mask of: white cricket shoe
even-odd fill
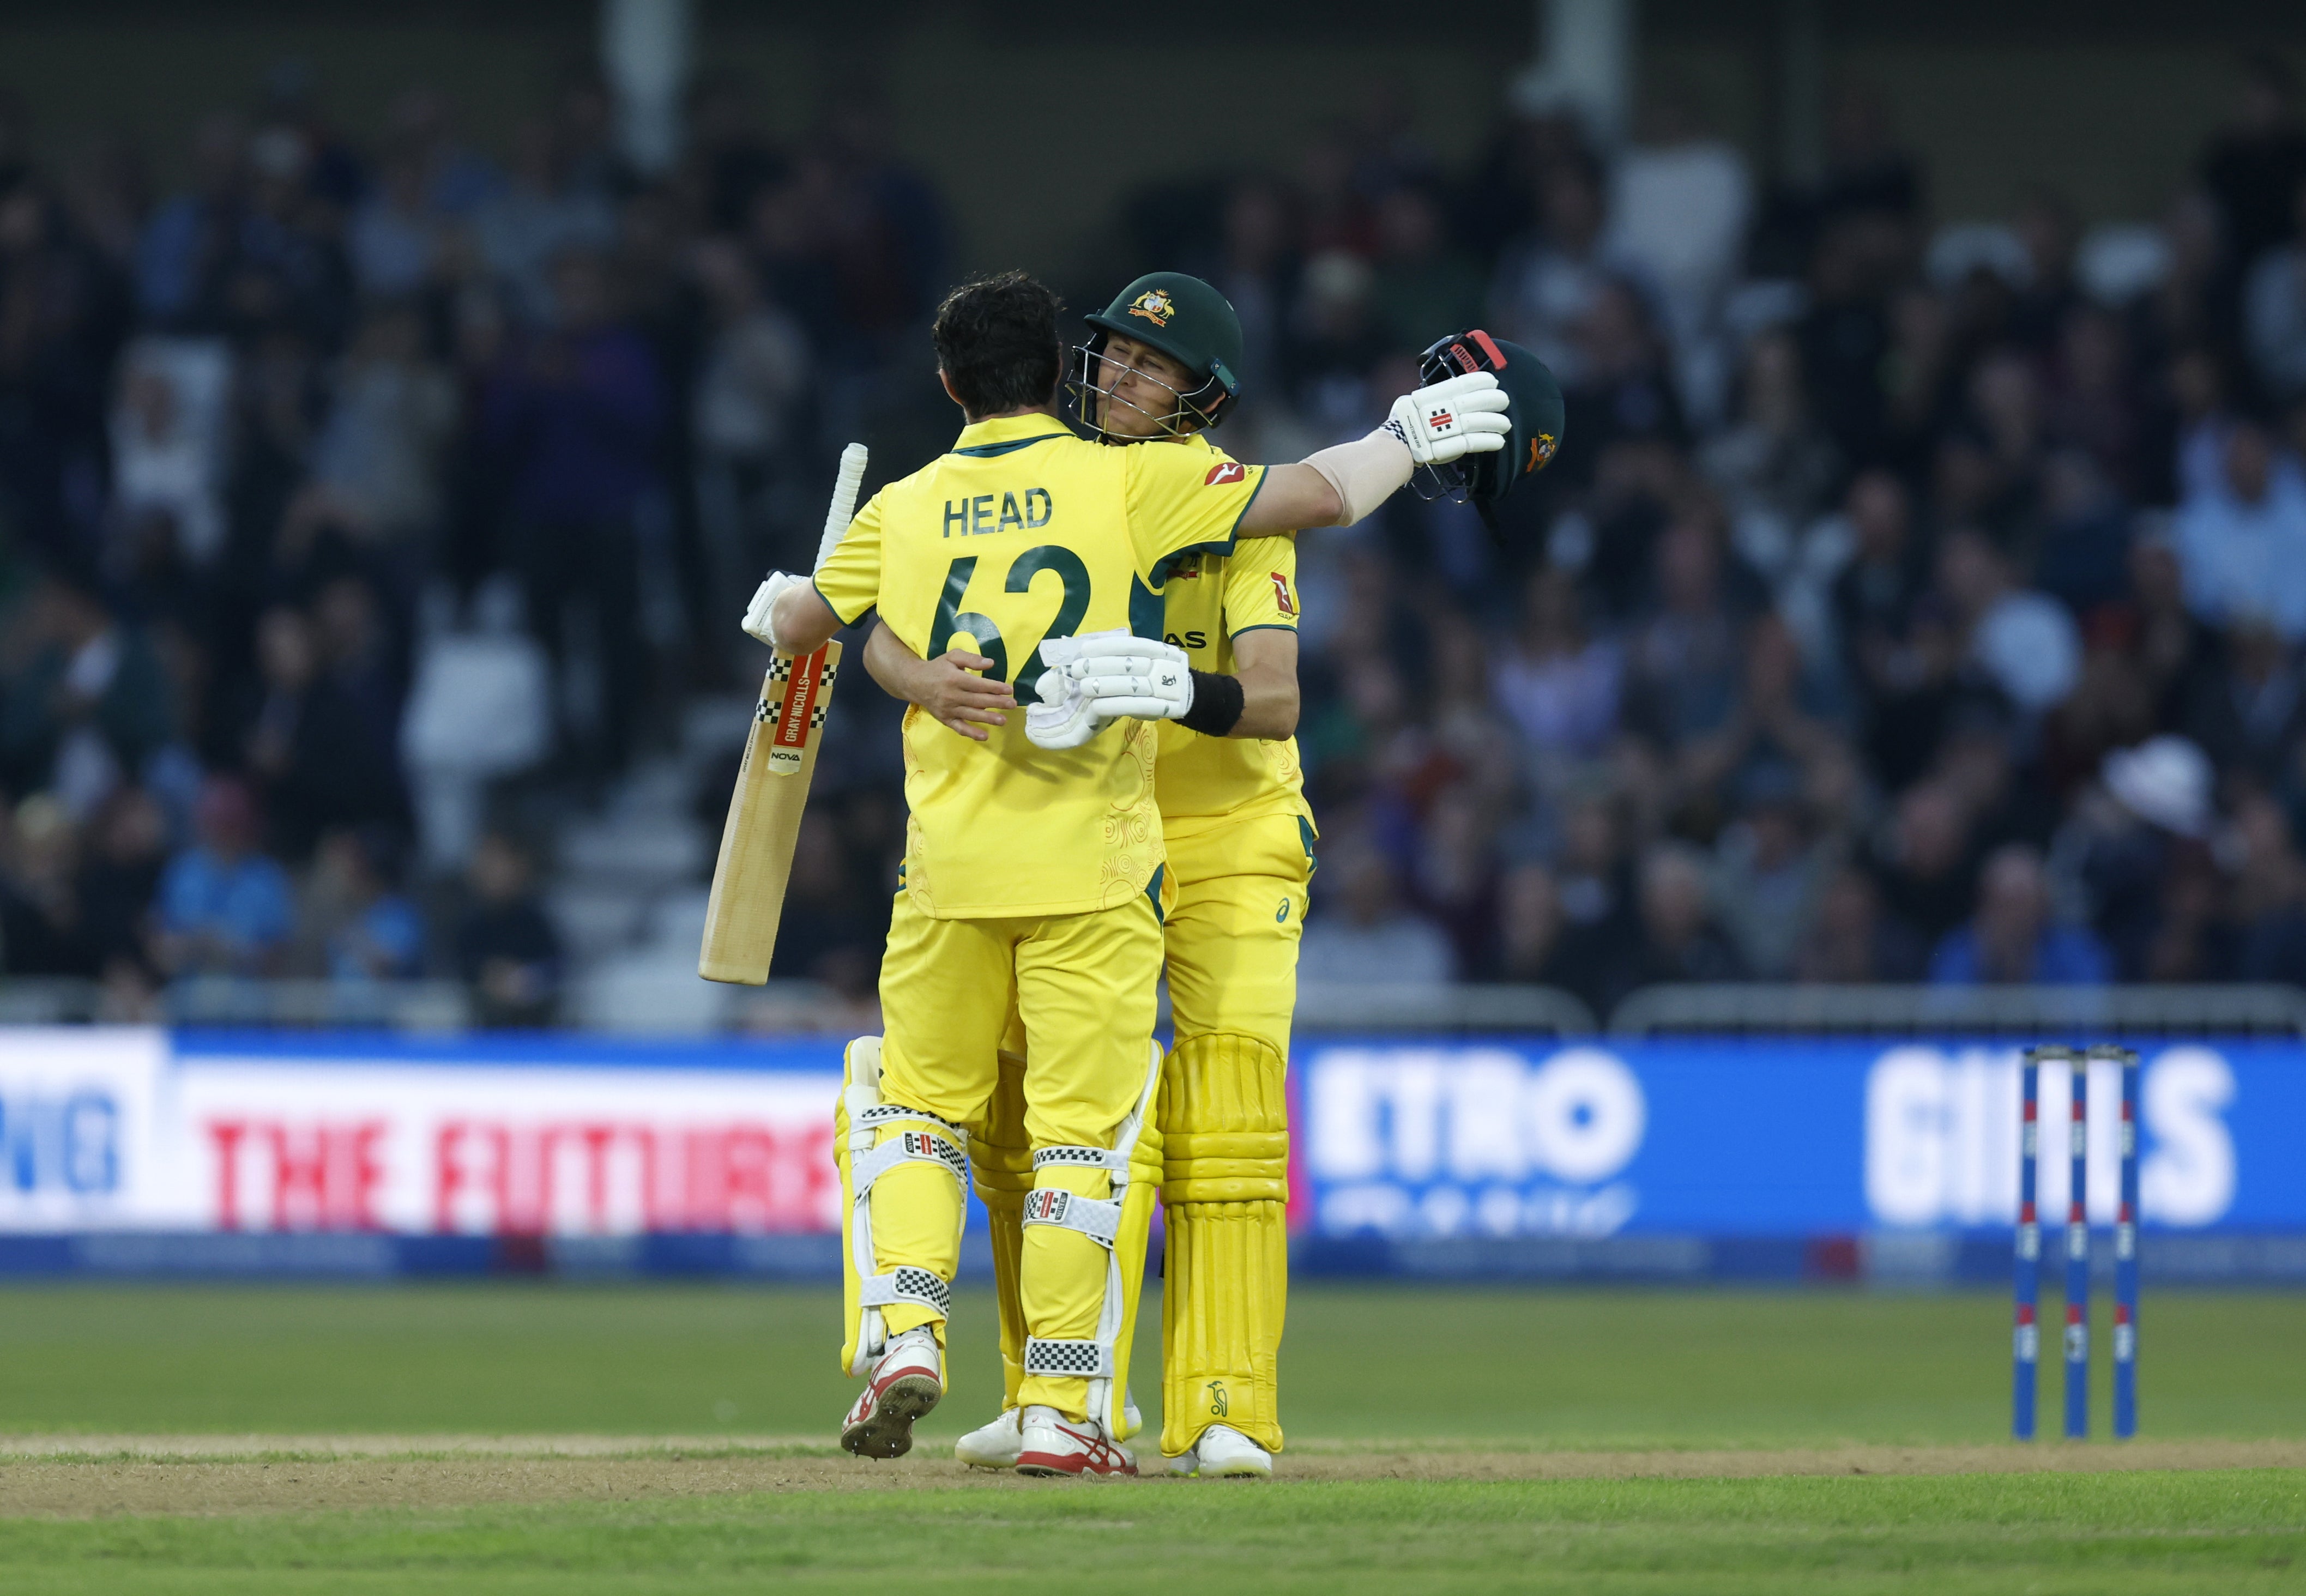
[[[1169,1472],[1186,1477],[1261,1478],[1271,1476],[1272,1455],[1258,1444],[1226,1425],[1210,1425],[1187,1452],[1166,1461]]]
[[[958,1460],[971,1467],[988,1470],[1004,1470],[1015,1468],[1021,1447],[1021,1409],[1012,1408],[1004,1412],[995,1420],[965,1435],[956,1443],[955,1454]],[[1141,1414],[1133,1401],[1133,1392],[1125,1396],[1124,1421],[1132,1435],[1142,1427]]]
[[[1034,1404],[1021,1410],[1020,1447],[1014,1469],[1021,1474],[1042,1477],[1063,1475],[1083,1478],[1134,1477],[1137,1473],[1135,1460],[1128,1449],[1110,1438],[1103,1424],[1095,1421],[1076,1421],[1065,1418],[1054,1408]]]
[[[840,1442],[845,1450],[861,1456],[890,1459],[906,1455],[912,1446],[912,1425],[935,1407],[943,1395],[941,1350],[930,1327],[921,1326],[893,1337],[875,1366],[865,1389],[844,1420]]]
[[[994,1421],[964,1435],[955,1445],[955,1455],[958,1460],[973,1468],[1004,1471],[1016,1466],[1021,1449],[1021,1410],[1012,1408],[1003,1413]]]

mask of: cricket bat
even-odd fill
[[[799,658],[779,652],[769,669],[756,706],[716,860],[698,966],[700,977],[720,982],[760,985],[767,981],[797,840],[842,651],[836,640]],[[843,450],[816,561],[820,568],[832,555],[854,512],[867,458],[867,447],[852,441]]]

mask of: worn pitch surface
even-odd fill
[[[853,1459],[810,1443],[771,1438],[645,1439],[627,1437],[0,1437],[0,1517],[280,1512],[559,1502],[611,1502],[795,1491],[1065,1490],[1066,1487],[962,1467],[941,1447],[885,1464]],[[1293,1481],[1483,1481],[1770,1479],[1775,1477],[2119,1472],[2306,1467],[2306,1441],[2163,1441],[2114,1447],[1848,1447],[1771,1449],[1572,1450],[1504,1449],[1439,1441],[1302,1445],[1285,1456],[1279,1476]],[[1169,1489],[1209,1489],[1149,1474]]]

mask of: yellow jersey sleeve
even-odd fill
[[[1239,542],[1224,567],[1223,628],[1229,638],[1263,627],[1296,630],[1300,622],[1296,583],[1296,541],[1291,537],[1256,537]]]
[[[1150,581],[1169,557],[1185,551],[1231,553],[1240,522],[1263,485],[1266,467],[1233,461],[1212,450],[1158,446],[1123,448],[1125,512],[1140,569]]]
[[[815,575],[815,587],[845,627],[855,623],[880,602],[882,580],[882,533],[883,496],[877,493],[854,516],[833,554]]]

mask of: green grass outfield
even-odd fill
[[[796,1489],[582,1501],[483,1499],[318,1510],[115,1512],[101,1500],[60,1517],[9,1506],[37,1465],[0,1462],[0,1592],[695,1592],[830,1589],[863,1575],[927,1590],[1424,1590],[2236,1592],[2306,1590],[2306,1472],[2270,1468],[2131,1472],[1709,1479],[1350,1479],[1027,1488],[934,1472],[918,1488]],[[382,1289],[38,1286],[0,1292],[0,1435],[491,1435],[716,1438],[739,1455],[772,1437],[828,1437],[852,1387],[833,1370],[834,1296],[822,1290],[498,1285]],[[1994,1443],[2007,1430],[2007,1301],[1994,1294],[1305,1288],[1295,1293],[1283,1372],[1291,1437],[1329,1455],[1354,1447],[1524,1449],[1792,1448]],[[2147,1298],[2140,1370],[2148,1438],[2306,1438],[2306,1295],[2165,1293]],[[923,1448],[991,1413],[990,1302],[964,1294],[956,1327],[956,1387]],[[315,1481],[345,1464],[277,1459],[154,1470],[296,1469]],[[1157,1301],[1149,1298],[1139,1393],[1150,1407]],[[2059,1378],[2045,1366],[2044,1430],[2055,1431]],[[2104,1358],[2094,1419],[2105,1425]]]

